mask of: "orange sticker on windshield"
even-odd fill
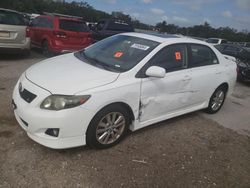
[[[116,52],[114,55],[115,58],[119,58],[123,56],[123,52]]]
[[[181,60],[181,53],[179,52],[175,52],[175,57],[177,61]]]

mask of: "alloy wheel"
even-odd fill
[[[111,144],[118,140],[121,135],[123,134],[126,124],[125,118],[124,115],[118,112],[112,112],[110,113],[109,113],[102,118],[98,124],[96,130],[96,138],[98,142],[105,145],[107,144]]]
[[[211,107],[213,111],[217,111],[221,106],[223,103],[225,94],[223,90],[218,90],[215,94],[215,95],[212,99]]]

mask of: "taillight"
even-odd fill
[[[66,38],[67,36],[65,32],[59,31],[53,31],[53,35],[54,35],[59,38]]]
[[[26,37],[30,37],[30,28],[27,27],[26,30]]]

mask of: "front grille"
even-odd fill
[[[25,89],[24,88],[21,92],[19,89],[19,93],[21,97],[22,98],[26,101],[26,102],[31,103],[37,96],[34,94]]]

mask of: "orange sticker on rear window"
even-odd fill
[[[123,52],[116,52],[114,55],[115,58],[119,58],[123,56]]]
[[[181,60],[181,53],[179,52],[175,52],[175,57],[177,61]]]

